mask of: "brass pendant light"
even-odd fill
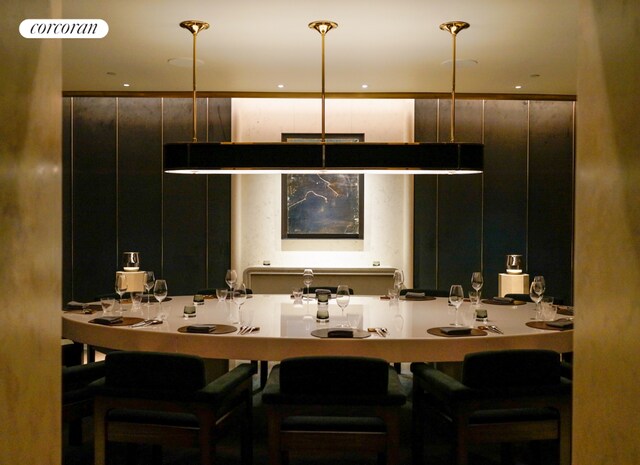
[[[456,37],[459,32],[470,27],[469,23],[461,21],[450,21],[440,25],[440,29],[447,31],[452,35],[452,50],[453,48],[452,56],[452,81],[451,104],[450,138],[450,142],[455,142],[455,100],[456,78]]]
[[[342,173],[417,174],[471,174],[483,172],[483,144],[455,142],[455,35],[469,25],[458,21],[444,24],[440,27],[451,32],[454,38],[454,65],[452,99],[452,124],[451,141],[446,143],[368,143],[326,142],[325,113],[326,94],[325,83],[325,35],[339,26],[334,22],[325,20],[311,22],[307,25],[322,35],[322,86],[321,93],[322,117],[321,143],[271,143],[197,142],[196,129],[196,36],[200,31],[208,28],[210,24],[200,21],[184,21],[181,26],[191,31],[193,35],[193,142],[170,143],[164,144],[164,169],[165,173],[188,174],[315,173],[321,172]]]

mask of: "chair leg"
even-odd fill
[[[269,465],[281,465],[283,461],[280,444],[280,435],[281,419],[279,415],[274,412],[267,412],[268,424],[268,445]],[[284,461],[288,463],[288,460]]]
[[[268,363],[268,361],[260,361],[260,387],[262,390],[265,386],[267,381],[269,368]]]
[[[253,461],[253,414],[252,395],[250,391],[249,391],[246,396],[243,415],[243,420],[241,423],[241,463],[244,465],[251,465]]]
[[[99,406],[97,402],[94,405],[94,465],[106,465],[106,444],[107,440],[106,435],[106,410],[100,406]]]
[[[412,400],[413,404],[412,415],[412,457],[413,465],[422,465],[424,454],[425,428],[425,419],[424,417],[425,411],[420,390],[416,383],[414,383]]]
[[[399,417],[397,411],[386,416],[385,420],[387,431],[387,449],[386,454],[387,464],[392,465],[398,464],[400,461],[399,445],[400,439]]]

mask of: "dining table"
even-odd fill
[[[487,321],[475,321],[470,334],[448,335],[444,332],[455,322],[455,311],[446,298],[389,299],[385,296],[352,295],[344,312],[336,303],[335,296],[331,296],[327,305],[319,304],[315,299],[296,301],[287,294],[250,294],[244,302],[220,301],[213,296],[206,296],[202,304],[194,306],[194,296],[171,296],[169,301],[145,303],[138,309],[124,304],[122,324],[110,325],[98,324],[95,320],[103,315],[98,303],[90,303],[86,308],[62,311],[62,337],[89,345],[120,350],[143,350],[190,354],[212,359],[277,361],[294,356],[325,355],[347,355],[377,357],[392,362],[411,362],[415,361],[446,362],[462,361],[467,353],[490,350],[521,349],[550,349],[561,353],[572,352],[574,330],[549,326],[536,320],[535,304],[516,301],[514,305],[502,301],[484,300],[478,307],[487,310]],[[316,318],[319,305],[328,310],[330,320],[319,322]],[[132,323],[155,319],[157,324],[143,326]],[[195,306],[195,316],[186,316],[184,309]],[[241,334],[241,326],[247,326],[252,329]],[[460,310],[473,304],[464,301]],[[486,329],[494,325],[500,333]],[[209,326],[213,332],[199,332]]]

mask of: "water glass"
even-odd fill
[[[142,301],[142,292],[140,291],[135,291],[130,293],[131,298],[132,302],[132,306],[131,311],[136,311],[140,310]]]
[[[228,294],[228,290],[223,288],[219,288],[217,289],[216,290],[216,296],[219,302],[224,302],[227,298]]]
[[[244,307],[246,308],[240,308],[239,311],[239,316],[240,324],[243,326],[252,326],[254,314],[254,310],[249,307]]]
[[[292,295],[294,299],[294,304],[300,304],[302,301],[303,296],[303,292],[302,288],[294,288],[292,291]]]
[[[480,301],[480,291],[476,290],[470,290],[469,293],[469,298],[470,302],[473,307],[477,307],[479,305]]]
[[[115,305],[115,299],[110,297],[102,297],[100,300],[103,311],[103,315],[105,316],[109,316],[113,314],[113,309]]]
[[[546,296],[541,299],[540,305],[540,319],[543,321],[551,321],[555,320],[557,313],[557,307],[553,303],[553,297]]]
[[[465,305],[459,310],[460,315],[461,323],[463,327],[473,327],[475,322],[475,308],[471,305]]]
[[[355,329],[359,329],[362,316],[360,312],[352,310],[347,313],[347,321],[350,328]]]
[[[387,295],[391,301],[394,301],[399,299],[399,289],[395,287],[393,288],[388,289],[387,294]]]

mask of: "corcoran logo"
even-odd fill
[[[26,38],[43,39],[97,39],[105,37],[108,34],[109,28],[108,24],[102,19],[26,19],[19,25],[19,30],[21,35]]]

